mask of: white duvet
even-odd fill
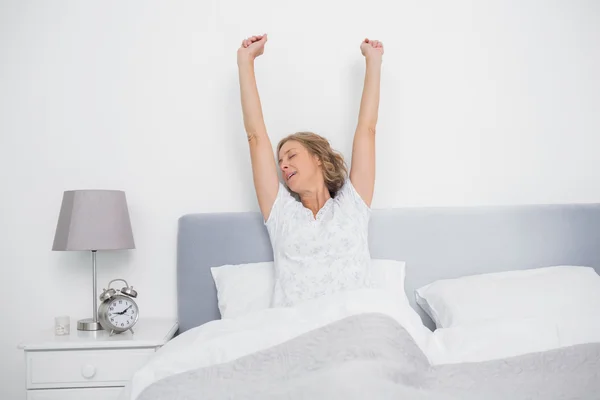
[[[409,304],[405,296],[378,289],[361,289],[312,300],[292,308],[271,308],[258,311],[233,319],[216,320],[186,331],[163,346],[146,365],[137,371],[120,396],[119,400],[134,400],[146,387],[165,377],[198,368],[223,363],[284,342],[301,334],[352,315],[371,312],[378,312],[392,317],[404,327],[432,364],[473,362],[497,359],[589,342],[600,342],[600,322],[591,316],[574,314],[567,317],[535,318],[516,320],[502,320],[477,325],[440,329],[433,332],[423,325],[419,316]]]
[[[298,335],[352,315],[369,312],[378,312],[392,317],[404,327],[426,354],[432,332],[422,324],[420,317],[410,306],[404,297],[383,290],[373,289],[361,289],[312,300],[292,308],[272,308],[262,310],[233,319],[216,320],[186,331],[167,343],[153,356],[149,362],[136,372],[132,379],[121,394],[119,400],[134,400],[147,386],[167,376],[202,367],[230,361],[240,357],[281,343]]]

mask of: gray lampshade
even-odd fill
[[[64,192],[52,250],[64,251],[81,250],[105,250],[134,249],[135,247],[125,193],[117,190],[75,190]]]

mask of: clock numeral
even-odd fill
[[[109,310],[112,311],[114,310],[114,307],[110,307]]]
[[[114,318],[110,318],[111,322],[114,322]]]
[[[119,304],[122,304],[122,300],[119,300]]]
[[[122,322],[121,324],[122,328],[124,325]]]
[[[130,321],[128,319],[126,323],[129,324],[130,324]]]
[[[127,300],[125,304],[128,305],[128,304]]]

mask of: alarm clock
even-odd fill
[[[137,304],[134,299],[137,297],[137,293],[124,279],[114,279],[108,283],[108,289],[104,289],[100,297],[101,302],[98,309],[98,320],[103,329],[110,332],[110,336],[130,330],[134,334],[133,327],[137,322],[139,314],[139,309]],[[109,286],[116,281],[122,281],[126,284],[121,290],[115,290]]]

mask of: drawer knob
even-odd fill
[[[93,377],[95,375],[96,369],[93,365],[92,365],[86,364],[88,365],[83,366],[81,372],[83,377],[88,379]]]

